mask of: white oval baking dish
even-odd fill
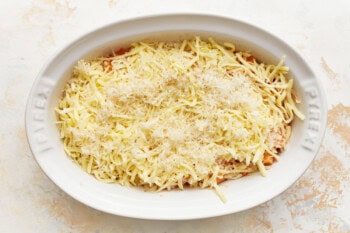
[[[96,209],[113,214],[144,219],[165,219],[169,220],[192,219],[218,216],[238,212],[261,204],[280,194],[295,182],[305,171],[311,163],[318,151],[325,131],[326,123],[326,105],[325,96],[319,82],[310,68],[298,53],[280,39],[261,29],[238,20],[208,15],[181,14],[145,17],[119,22],[100,28],[86,35],[81,37],[64,48],[47,63],[38,76],[30,93],[27,105],[25,122],[28,139],[33,155],[44,172],[52,181],[68,194],[77,200]],[[66,156],[55,122],[56,118],[54,110],[62,93],[64,85],[68,79],[73,66],[79,59],[97,56],[118,47],[122,47],[136,40],[151,39],[171,40],[191,37],[198,35],[204,38],[210,36],[220,41],[229,41],[234,43],[239,50],[248,50],[261,61],[268,62],[278,62],[282,55],[286,55],[286,64],[291,70],[291,75],[295,80],[295,87],[298,97],[302,102],[299,107],[306,116],[305,121],[295,120],[291,138],[279,162],[274,164],[268,172],[268,177],[263,177],[258,173],[238,180],[225,182],[220,186],[228,201],[224,204],[212,190],[188,189],[183,191],[145,192],[141,189],[132,187],[125,187],[115,184],[105,184],[97,180],[83,171]]]

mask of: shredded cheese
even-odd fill
[[[90,61],[80,60],[74,69],[73,76],[66,85],[63,96],[56,111],[59,119],[58,124],[66,153],[86,171],[102,181],[126,185],[143,186],[153,190],[169,190],[186,186],[215,189],[221,198],[225,200],[218,187],[220,180],[235,179],[258,170],[265,176],[264,156],[270,155],[276,158],[285,145],[290,134],[290,125],[295,115],[303,119],[303,114],[296,108],[294,95],[292,91],[293,80],[285,78],[289,69],[283,65],[283,58],[277,66],[258,63],[249,53],[236,51],[234,45],[230,43],[219,44],[211,38],[206,42],[197,37],[191,40],[176,42],[139,42],[132,44],[130,50],[123,50],[125,54],[115,54],[110,57],[101,57]]]

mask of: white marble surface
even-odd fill
[[[121,232],[245,232],[350,232],[350,58],[350,0],[323,1],[309,0],[272,1],[246,0],[240,1],[218,0],[146,0],[142,1],[130,0],[12,0],[0,0],[0,185],[0,232],[35,232],[42,233],[89,232],[98,233]],[[329,119],[326,136],[319,154],[310,168],[298,182],[280,196],[260,206],[244,212],[215,218],[190,221],[151,221],[132,219],[109,215],[84,206],[65,194],[48,179],[39,168],[33,158],[26,142],[24,126],[24,112],[27,96],[37,73],[48,58],[63,46],[80,35],[111,22],[136,16],[171,12],[201,12],[222,15],[241,19],[266,29],[283,39],[299,51],[312,67],[325,87],[329,106]]]

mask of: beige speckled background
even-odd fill
[[[75,232],[79,233],[88,232],[98,233],[121,232],[131,233],[138,232],[258,232],[350,232],[350,62],[350,0],[321,1],[311,0],[270,1],[248,0],[240,1],[218,0],[173,0],[169,1],[153,0],[136,1],[131,0],[0,0],[0,197],[0,233],[15,232],[62,233]],[[265,28],[283,39],[299,51],[310,64],[326,89],[329,108],[329,121],[323,146],[313,164],[300,180],[283,194],[260,206],[244,212],[215,218],[191,221],[151,221],[131,219],[110,215],[94,210],[79,203],[68,196],[55,186],[41,171],[32,157],[26,141],[24,126],[24,112],[27,96],[36,75],[48,57],[71,40],[88,31],[110,22],[135,16],[169,12],[205,12],[238,18]]]

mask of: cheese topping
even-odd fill
[[[277,159],[280,152],[284,147],[290,134],[290,124],[296,114],[301,119],[305,118],[295,106],[296,99],[292,91],[293,79],[285,79],[289,69],[283,65],[283,60],[276,66],[259,63],[248,53],[235,51],[235,46],[230,43],[219,44],[210,38],[207,42],[197,37],[191,40],[178,42],[140,42],[132,44],[130,49],[107,57],[101,57],[90,61],[80,60],[74,69],[73,76],[66,85],[63,96],[56,111],[59,119],[58,124],[66,153],[86,171],[100,180],[124,185],[143,186],[155,190],[160,190],[178,188],[183,189],[185,185],[204,188],[210,187],[216,189],[222,199],[224,199],[217,186],[220,180],[235,179],[258,170],[265,176],[264,159],[267,155]]]

